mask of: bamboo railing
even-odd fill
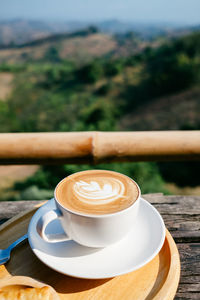
[[[144,132],[141,131],[137,132],[62,132],[40,133],[4,133],[0,134],[0,164],[35,164],[68,163],[88,163],[95,164],[104,162],[121,161],[149,161],[182,160],[200,160],[200,131],[152,131]]]

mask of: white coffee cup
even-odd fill
[[[48,242],[56,242],[66,240],[73,240],[78,243],[84,246],[98,248],[102,247],[106,247],[112,244],[117,242],[127,235],[131,229],[136,219],[138,212],[140,201],[141,196],[141,192],[139,187],[135,181],[134,182],[138,189],[138,196],[131,206],[127,208],[113,213],[105,214],[91,214],[76,212],[69,209],[60,204],[58,199],[56,197],[56,189],[58,188],[59,184],[55,187],[54,200],[56,205],[56,209],[46,212],[40,219],[38,223],[38,231],[43,239]],[[55,219],[59,219],[64,230],[66,234],[66,236],[59,237],[59,236],[53,238],[46,235],[45,232],[47,225]]]

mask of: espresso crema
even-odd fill
[[[117,212],[121,210],[125,209],[132,205],[137,199],[139,195],[139,191],[137,186],[133,180],[126,176],[117,172],[101,170],[89,170],[87,171],[79,172],[69,176],[62,180],[58,185],[56,189],[55,194],[57,201],[63,206],[73,211],[81,213],[92,214],[105,214]]]

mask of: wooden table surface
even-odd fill
[[[142,196],[155,206],[161,214],[165,222],[166,226],[172,235],[178,247],[181,261],[181,277],[179,287],[175,299],[178,300],[194,300],[200,299],[200,196],[167,196],[160,194],[150,194]],[[22,212],[33,207],[38,201],[20,201],[16,202],[0,202],[0,224],[1,224],[18,213]]]

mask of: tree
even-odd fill
[[[87,83],[94,83],[100,79],[102,77],[103,77],[104,72],[103,71],[103,67],[101,63],[97,61],[95,61],[87,65],[76,71],[77,76],[80,81]]]
[[[49,47],[45,53],[44,58],[46,60],[52,62],[60,62],[61,60],[60,55],[59,57],[59,53],[57,49],[58,48],[51,46],[53,47]]]

